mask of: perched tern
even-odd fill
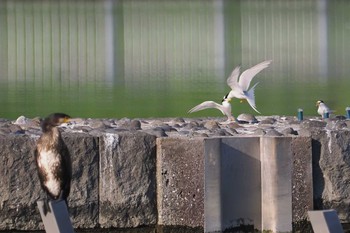
[[[256,112],[261,113],[256,109],[255,102],[255,97],[254,92],[255,88],[258,83],[254,85],[248,90],[249,87],[251,82],[255,75],[257,75],[259,72],[268,67],[272,60],[269,60],[262,62],[246,70],[240,75],[240,66],[236,67],[232,72],[228,79],[227,78],[227,83],[230,87],[232,90],[229,92],[228,97],[230,99],[234,97],[240,99],[246,99],[249,104]],[[239,76],[239,81],[238,79]]]
[[[231,110],[231,103],[230,105],[231,98],[228,98],[228,94],[224,96],[222,100],[222,104],[221,105],[213,101],[205,101],[189,110],[188,113],[191,113],[206,109],[213,108],[215,108],[219,110],[225,115],[228,117],[227,121],[235,121],[235,119],[232,115]]]
[[[327,112],[330,114],[334,112],[334,111],[329,108],[324,102],[325,101],[319,100],[316,102],[316,106],[318,107],[317,113],[322,116],[322,118],[324,117],[324,113],[328,113]]]

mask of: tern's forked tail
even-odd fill
[[[253,85],[248,91],[246,95],[247,95],[247,100],[249,104],[254,110],[260,114],[262,114],[256,109],[255,102],[255,87],[259,84],[257,83]]]

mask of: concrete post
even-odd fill
[[[309,216],[312,226],[314,232],[317,233],[343,233],[344,231],[341,224],[336,211],[334,210],[321,210],[317,211],[310,211],[308,212]]]
[[[227,137],[223,138],[205,139],[205,152],[204,150],[205,159],[205,225],[204,223],[205,232],[213,232],[231,229],[237,230],[251,228],[251,230],[257,229],[261,229],[261,192],[260,159],[260,142],[258,137]]]
[[[312,175],[312,160],[311,139],[304,137],[261,137],[260,145],[261,149],[261,165],[262,173],[261,177],[262,189],[262,230],[269,230],[273,232],[291,232],[296,229],[292,229],[292,223],[296,223],[307,219],[307,211],[313,208]]]
[[[65,201],[49,201],[48,203],[51,211],[49,211],[45,216],[44,211],[44,201],[40,199],[37,203],[41,217],[42,218],[46,233],[74,233],[74,230],[71,223],[67,207]]]
[[[261,137],[261,161],[262,173],[261,177],[262,189],[262,230],[270,230],[273,232],[292,232],[292,163],[293,163],[290,145],[290,138],[282,137]]]
[[[312,209],[311,139],[299,137],[224,137],[206,139],[204,152],[205,164],[205,178],[204,211],[205,215],[204,228],[206,233],[222,231],[229,229],[246,231],[263,230],[274,232],[293,232],[292,223],[307,219],[307,210]]]

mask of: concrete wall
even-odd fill
[[[307,219],[307,210],[312,209],[313,204],[312,199],[311,138],[285,137],[225,137],[227,138],[207,139],[205,145],[205,216],[205,232],[211,232],[222,231],[227,229],[238,230],[248,229],[253,230],[270,230],[274,232],[292,232],[292,223]],[[303,178],[303,182],[294,182],[300,174]],[[299,207],[299,211],[293,211],[293,206]]]
[[[69,211],[75,228],[127,228],[158,225],[169,226],[177,225],[203,229],[207,232],[226,229],[251,228],[286,232],[291,231],[301,222],[307,220],[306,211],[313,208],[313,202],[317,209],[336,208],[343,223],[350,223],[349,208],[347,204],[350,200],[348,196],[350,179],[350,133],[346,131],[331,131],[321,130],[312,132],[310,137],[256,137],[243,136],[212,138],[160,138],[137,131],[96,136],[80,133],[64,133],[64,139],[72,155],[73,161],[73,177],[71,194],[69,200]],[[0,154],[0,230],[35,230],[43,228],[36,204],[36,200],[45,196],[41,190],[35,168],[33,151],[37,138],[26,135],[0,136],[1,148]]]

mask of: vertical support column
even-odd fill
[[[332,209],[328,210],[309,211],[308,213],[310,220],[312,224],[313,231],[316,233],[344,233],[344,231],[341,224],[336,211]]]
[[[270,230],[274,232],[290,232],[298,229],[293,229],[292,223],[296,223],[301,222],[307,219],[307,211],[313,208],[312,176],[312,160],[311,138],[305,137],[261,137],[261,143],[262,189],[262,230]]]
[[[70,220],[68,210],[65,201],[50,201],[48,202],[50,210],[45,216],[44,211],[44,201],[40,200],[37,203],[44,226],[47,233],[74,233],[74,228],[73,230],[72,224]]]
[[[261,177],[262,187],[262,230],[270,230],[273,232],[292,232],[292,157],[290,145],[291,138],[281,137],[261,137],[261,159],[262,173]]]
[[[218,138],[216,139],[205,140],[205,146],[204,150],[205,158],[205,166],[204,171],[205,175],[204,194],[204,211],[205,219],[204,226],[205,232],[211,232],[220,231],[223,229],[221,219],[222,219],[221,204],[221,175],[220,170],[221,162],[220,149],[221,139]]]
[[[248,230],[261,229],[261,197],[260,142],[258,137],[227,137],[218,139],[206,139],[205,142],[205,226],[205,232],[223,231],[227,229],[238,230],[243,229]]]

